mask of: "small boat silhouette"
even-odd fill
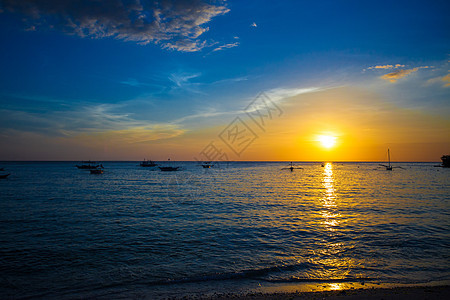
[[[165,167],[160,167],[158,168],[162,171],[179,171],[177,170],[181,167],[174,167],[169,166]]]
[[[155,161],[149,160],[143,159],[145,160],[139,164],[141,165],[139,166],[144,167],[154,167],[158,165],[154,162]]]
[[[442,163],[441,165],[434,166],[437,167],[450,168],[450,155],[444,155],[441,157]]]
[[[96,169],[102,167],[101,163],[100,166],[97,162],[93,161],[83,161],[82,160],[81,165],[77,165],[75,166],[79,169],[88,169],[86,170]]]
[[[162,171],[166,171],[164,172],[171,171],[177,171],[182,167],[180,167],[164,166],[162,167],[157,167]],[[167,160],[170,161],[170,158]]]
[[[290,167],[286,167],[281,169],[281,170],[285,170],[289,169],[291,172],[295,169],[303,169],[300,167],[294,167],[293,162],[291,162],[290,165]]]
[[[204,162],[202,165],[203,168],[210,168],[214,166],[215,165],[211,163],[213,162]]]
[[[380,164],[379,165],[384,167],[387,169],[385,170],[392,171],[393,169],[394,168],[399,168],[403,169],[402,167],[398,166],[395,167],[391,165],[390,160],[390,151],[388,147],[388,165]]]
[[[11,174],[2,174],[1,176],[0,174],[0,179],[5,179]]]

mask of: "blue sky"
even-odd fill
[[[3,144],[0,159],[123,159],[139,159],[148,152],[162,160],[168,148],[157,148],[164,145],[184,144],[183,136],[211,128],[224,126],[243,110],[258,93],[265,92],[276,101],[298,95],[311,88],[321,90],[345,87],[370,91],[397,107],[418,110],[441,118],[448,133],[449,93],[448,69],[450,38],[449,3],[444,1],[158,1],[19,1],[0,0],[0,66],[0,138]],[[100,137],[110,139],[109,148],[80,140]],[[184,154],[178,154],[179,159],[190,160],[197,151],[193,147]],[[196,140],[199,150],[211,139],[210,134]],[[129,137],[133,142],[118,137],[117,132],[135,132]],[[449,151],[447,137],[441,151]],[[123,143],[131,143],[129,147],[119,149]]]

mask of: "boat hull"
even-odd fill
[[[143,167],[155,167],[158,165],[154,163],[152,164],[141,163],[140,166]]]
[[[450,168],[450,155],[444,155],[441,157],[442,163],[442,167],[446,168]]]
[[[167,172],[168,171],[179,171],[177,170],[181,167],[159,167],[160,170],[163,171]]]
[[[75,166],[79,169],[86,169],[90,170],[95,169],[99,167],[98,165],[96,166],[81,165],[77,165]]]

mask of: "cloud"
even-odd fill
[[[172,121],[172,124],[182,124],[193,120],[197,123],[203,119],[212,119],[216,121],[224,117],[234,116],[256,111],[258,109],[266,109],[263,102],[257,104],[252,106],[251,109],[244,107],[257,98],[253,98],[249,99],[243,99],[242,102],[243,106],[236,110],[220,110],[210,107],[204,107],[199,111],[193,114],[187,115]],[[325,90],[324,88],[316,87],[310,87],[306,88],[275,88],[264,92],[255,97],[262,97],[262,99],[270,101],[276,104],[280,104],[284,101],[292,97],[302,94],[307,94]],[[246,76],[241,78],[227,79],[215,82],[216,83],[222,83],[226,82],[247,80]]]
[[[174,72],[176,73],[169,74],[168,79],[172,84],[166,87],[169,89],[165,91],[167,94],[178,95],[178,96],[187,97],[188,95],[192,95],[192,93],[205,95],[205,92],[201,88],[204,84],[196,79],[202,75],[201,73]]]
[[[83,104],[80,106],[69,106],[66,110],[43,111],[33,112],[25,111],[20,108],[16,109],[6,109],[0,110],[0,114],[2,117],[0,121],[0,128],[31,132],[44,132],[49,135],[55,136],[76,134],[80,132],[94,132],[101,131],[116,130],[147,125],[140,121],[133,120],[128,113],[120,111],[120,105],[116,104]]]
[[[171,42],[164,43],[162,46],[163,49],[175,50],[183,52],[194,52],[198,51],[202,49],[206,46],[206,41],[202,41],[202,42],[198,41],[194,41],[186,39],[182,39],[184,40],[179,40],[175,42],[171,43]]]
[[[239,42],[234,42],[236,43],[231,43],[220,46],[214,49],[213,52],[231,48],[236,47],[239,45]]]
[[[89,137],[95,140],[100,137],[109,140],[113,140],[117,143],[125,143],[130,144],[139,143],[143,143],[176,137],[182,135],[185,131],[178,126],[174,124],[155,124],[157,125],[152,125],[137,127],[130,128],[122,130],[116,130],[86,135],[86,134],[79,135],[85,137]]]
[[[450,74],[445,75],[447,76],[441,77],[443,78],[441,80],[446,83],[445,84],[444,86],[446,87],[450,87]]]
[[[405,67],[405,65],[397,64],[395,65],[380,65],[374,66],[367,68],[368,70],[375,69],[389,69],[396,68]]]
[[[249,26],[253,27],[257,27],[257,24],[254,22]]]
[[[440,84],[444,83],[443,87],[450,87],[450,74],[447,74],[447,75],[436,77],[430,79],[426,82],[428,85],[433,84]]]
[[[412,73],[416,72],[417,71],[420,69],[427,68],[432,68],[429,66],[421,66],[423,67],[418,67],[411,69],[404,69],[392,72],[384,75],[379,78],[392,82],[390,83],[394,83],[398,80],[407,76]]]
[[[414,69],[410,69],[400,70],[386,74],[380,77],[381,78],[385,80],[387,80],[393,83],[402,78],[414,72],[418,71],[419,68],[412,68]]]
[[[143,86],[146,84],[144,84],[133,78],[130,78],[126,80],[119,82],[125,85],[130,85],[128,86],[137,87]]]
[[[230,78],[219,80],[212,82],[212,84],[225,84],[237,82],[246,81],[249,79],[247,76],[242,76],[240,77]]]
[[[4,11],[16,12],[25,15],[23,19],[29,29],[38,30],[42,28],[54,28],[63,32],[85,38],[92,38],[96,39],[108,37],[126,41],[132,41],[141,44],[147,44],[151,43],[158,44],[165,49],[187,52],[199,51],[206,46],[206,42],[201,40],[200,36],[210,28],[204,26],[215,17],[228,13],[229,9],[220,1],[210,4],[200,0],[187,1],[179,0],[148,1],[140,0],[120,0],[100,1],[78,0],[49,0],[45,1],[33,0],[0,0],[0,5]]]
[[[194,120],[198,122],[201,119],[213,118],[217,121],[218,117],[231,115],[233,116],[237,114],[242,113],[243,112],[239,110],[233,111],[219,111],[213,108],[208,107],[210,108],[204,108],[200,111],[196,112],[196,113],[184,116],[173,121],[174,124],[180,124],[184,123],[188,121]]]
[[[263,111],[267,109],[267,106],[274,106],[282,111],[278,106],[287,100],[293,97],[303,94],[307,94],[317,92],[323,89],[322,88],[314,87],[307,88],[275,88],[261,93],[249,103],[253,103],[247,107],[244,111],[246,113],[252,113],[261,110]]]
[[[169,79],[171,81],[178,87],[184,87],[184,86],[192,84],[192,83],[189,82],[190,80],[198,77],[201,76],[201,73],[190,74],[186,73],[172,73],[174,74],[170,74]]]
[[[305,94],[317,92],[325,89],[326,88],[314,87],[310,87],[306,88],[275,88],[268,91],[266,91],[266,93],[272,101],[274,101],[278,102],[282,100],[296,96],[301,94]]]

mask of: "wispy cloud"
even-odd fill
[[[111,104],[75,103],[63,110],[36,112],[23,111],[19,108],[15,109],[0,109],[0,136],[5,139],[12,139],[18,136],[35,136],[42,140],[64,141],[71,145],[77,145],[83,149],[90,149],[94,147],[103,147],[105,143],[118,148],[132,146],[137,143],[154,144],[162,140],[182,138],[186,134],[199,126],[217,126],[229,121],[237,115],[246,113],[245,107],[252,101],[253,97],[240,100],[240,105],[232,109],[220,107],[212,103],[208,103],[180,116],[175,114],[169,116],[163,121],[152,120],[148,117],[140,115],[137,110],[144,110],[141,106],[136,110],[135,103],[124,102]],[[281,104],[283,100],[296,95],[313,92],[321,89],[313,87],[314,88],[283,88],[268,90],[267,94],[274,103]],[[174,84],[182,86],[189,85],[189,81],[201,74],[180,74],[173,75]],[[245,77],[231,78],[230,81],[237,81],[246,80]]]
[[[134,87],[146,86],[147,85],[133,78],[127,78],[129,79],[119,82],[125,85],[128,85]]]
[[[419,70],[419,68],[414,68],[412,69],[408,69],[400,70],[386,74],[380,77],[380,78],[391,82],[394,83],[398,80],[405,77],[410,74]]]
[[[392,83],[394,83],[398,80],[407,76],[412,73],[416,72],[420,69],[427,68],[431,68],[428,66],[421,66],[423,67],[418,67],[410,69],[404,69],[395,71],[384,75],[380,77],[380,78],[388,81]]]
[[[173,82],[178,87],[184,87],[191,84],[190,80],[198,77],[201,76],[201,73],[190,74],[188,73],[173,73],[169,75],[169,80]]]
[[[432,67],[434,66],[424,66],[416,67],[408,69],[402,69],[406,66],[402,64],[387,64],[385,65],[377,65],[366,68],[368,69],[363,69],[363,71],[370,70],[394,70],[391,72],[380,76],[381,79],[394,83],[398,81],[398,80],[406,77],[411,74],[416,72],[420,69],[434,68]]]
[[[394,65],[378,65],[366,68],[369,70],[376,69],[385,69],[402,68],[406,66],[401,64],[396,64]]]
[[[51,0],[44,1],[34,0],[0,0],[3,11],[21,13],[28,29],[37,30],[41,28],[54,28],[68,34],[91,38],[101,38],[110,37],[127,41],[132,41],[142,44],[154,43],[159,44],[162,48],[186,52],[198,51],[206,46],[206,42],[201,40],[200,36],[210,28],[204,26],[215,17],[228,13],[229,9],[225,6],[223,1],[217,1],[211,4],[201,0],[186,1],[180,0],[151,1],[135,0],[113,0],[107,1]]]
[[[213,84],[224,84],[237,82],[246,81],[249,79],[247,76],[243,76],[241,77],[231,78],[219,80],[212,83]]]
[[[443,87],[450,87],[450,74],[448,74],[446,75],[437,77],[429,79],[427,82],[427,84],[444,84]]]
[[[270,98],[273,101],[279,102],[279,101],[292,97],[302,94],[304,94],[316,92],[323,90],[324,90],[324,88],[314,87],[310,87],[306,88],[277,88],[267,91],[266,93]]]
[[[189,121],[203,119],[211,118],[215,118],[228,115],[234,115],[238,114],[242,112],[241,110],[221,111],[217,110],[213,108],[206,108],[208,109],[203,109],[199,111],[196,113],[179,118],[175,120],[173,120],[173,123],[177,124],[181,124],[186,122]]]
[[[142,143],[175,137],[183,134],[186,130],[179,124],[172,122],[153,122],[146,120],[138,120],[133,118],[132,114],[125,112],[116,112],[121,109],[121,105],[103,104],[98,105],[87,105],[80,107],[75,107],[71,110],[67,111],[55,111],[51,113],[34,113],[16,110],[0,110],[0,114],[5,117],[0,120],[0,134],[6,138],[19,134],[37,134],[48,137],[67,138],[77,138],[81,137],[85,140],[90,139],[94,140],[100,137],[119,143]]]
[[[446,87],[450,87],[450,74],[445,75],[447,76],[442,77],[442,81],[446,83],[445,84],[444,86]]]
[[[236,43],[231,43],[220,46],[214,49],[213,52],[231,48],[236,47],[239,45],[239,42],[234,42]]]
[[[99,137],[107,138],[109,140],[113,140],[117,143],[125,143],[130,144],[150,142],[158,140],[173,138],[181,135],[186,131],[175,124],[154,124],[152,125],[142,126],[138,127],[134,127],[121,130],[115,130],[103,132],[92,134],[89,135],[94,138]]]
[[[218,110],[214,108],[204,108],[196,113],[179,118],[173,121],[174,124],[182,124],[189,121],[212,118],[216,120],[224,116],[234,116],[251,112],[243,105],[242,107],[236,110]],[[269,90],[265,92],[266,99],[275,103],[279,104],[285,100],[298,95],[316,92],[324,90],[324,88],[314,87],[308,88],[277,88]],[[254,99],[245,99],[243,104],[247,105]],[[255,105],[251,108],[255,110],[263,108],[264,107]]]
[[[166,42],[162,44],[162,48],[164,49],[175,50],[183,52],[194,52],[198,51],[202,49],[206,46],[206,41],[202,41],[186,39],[183,39],[172,42]]]

